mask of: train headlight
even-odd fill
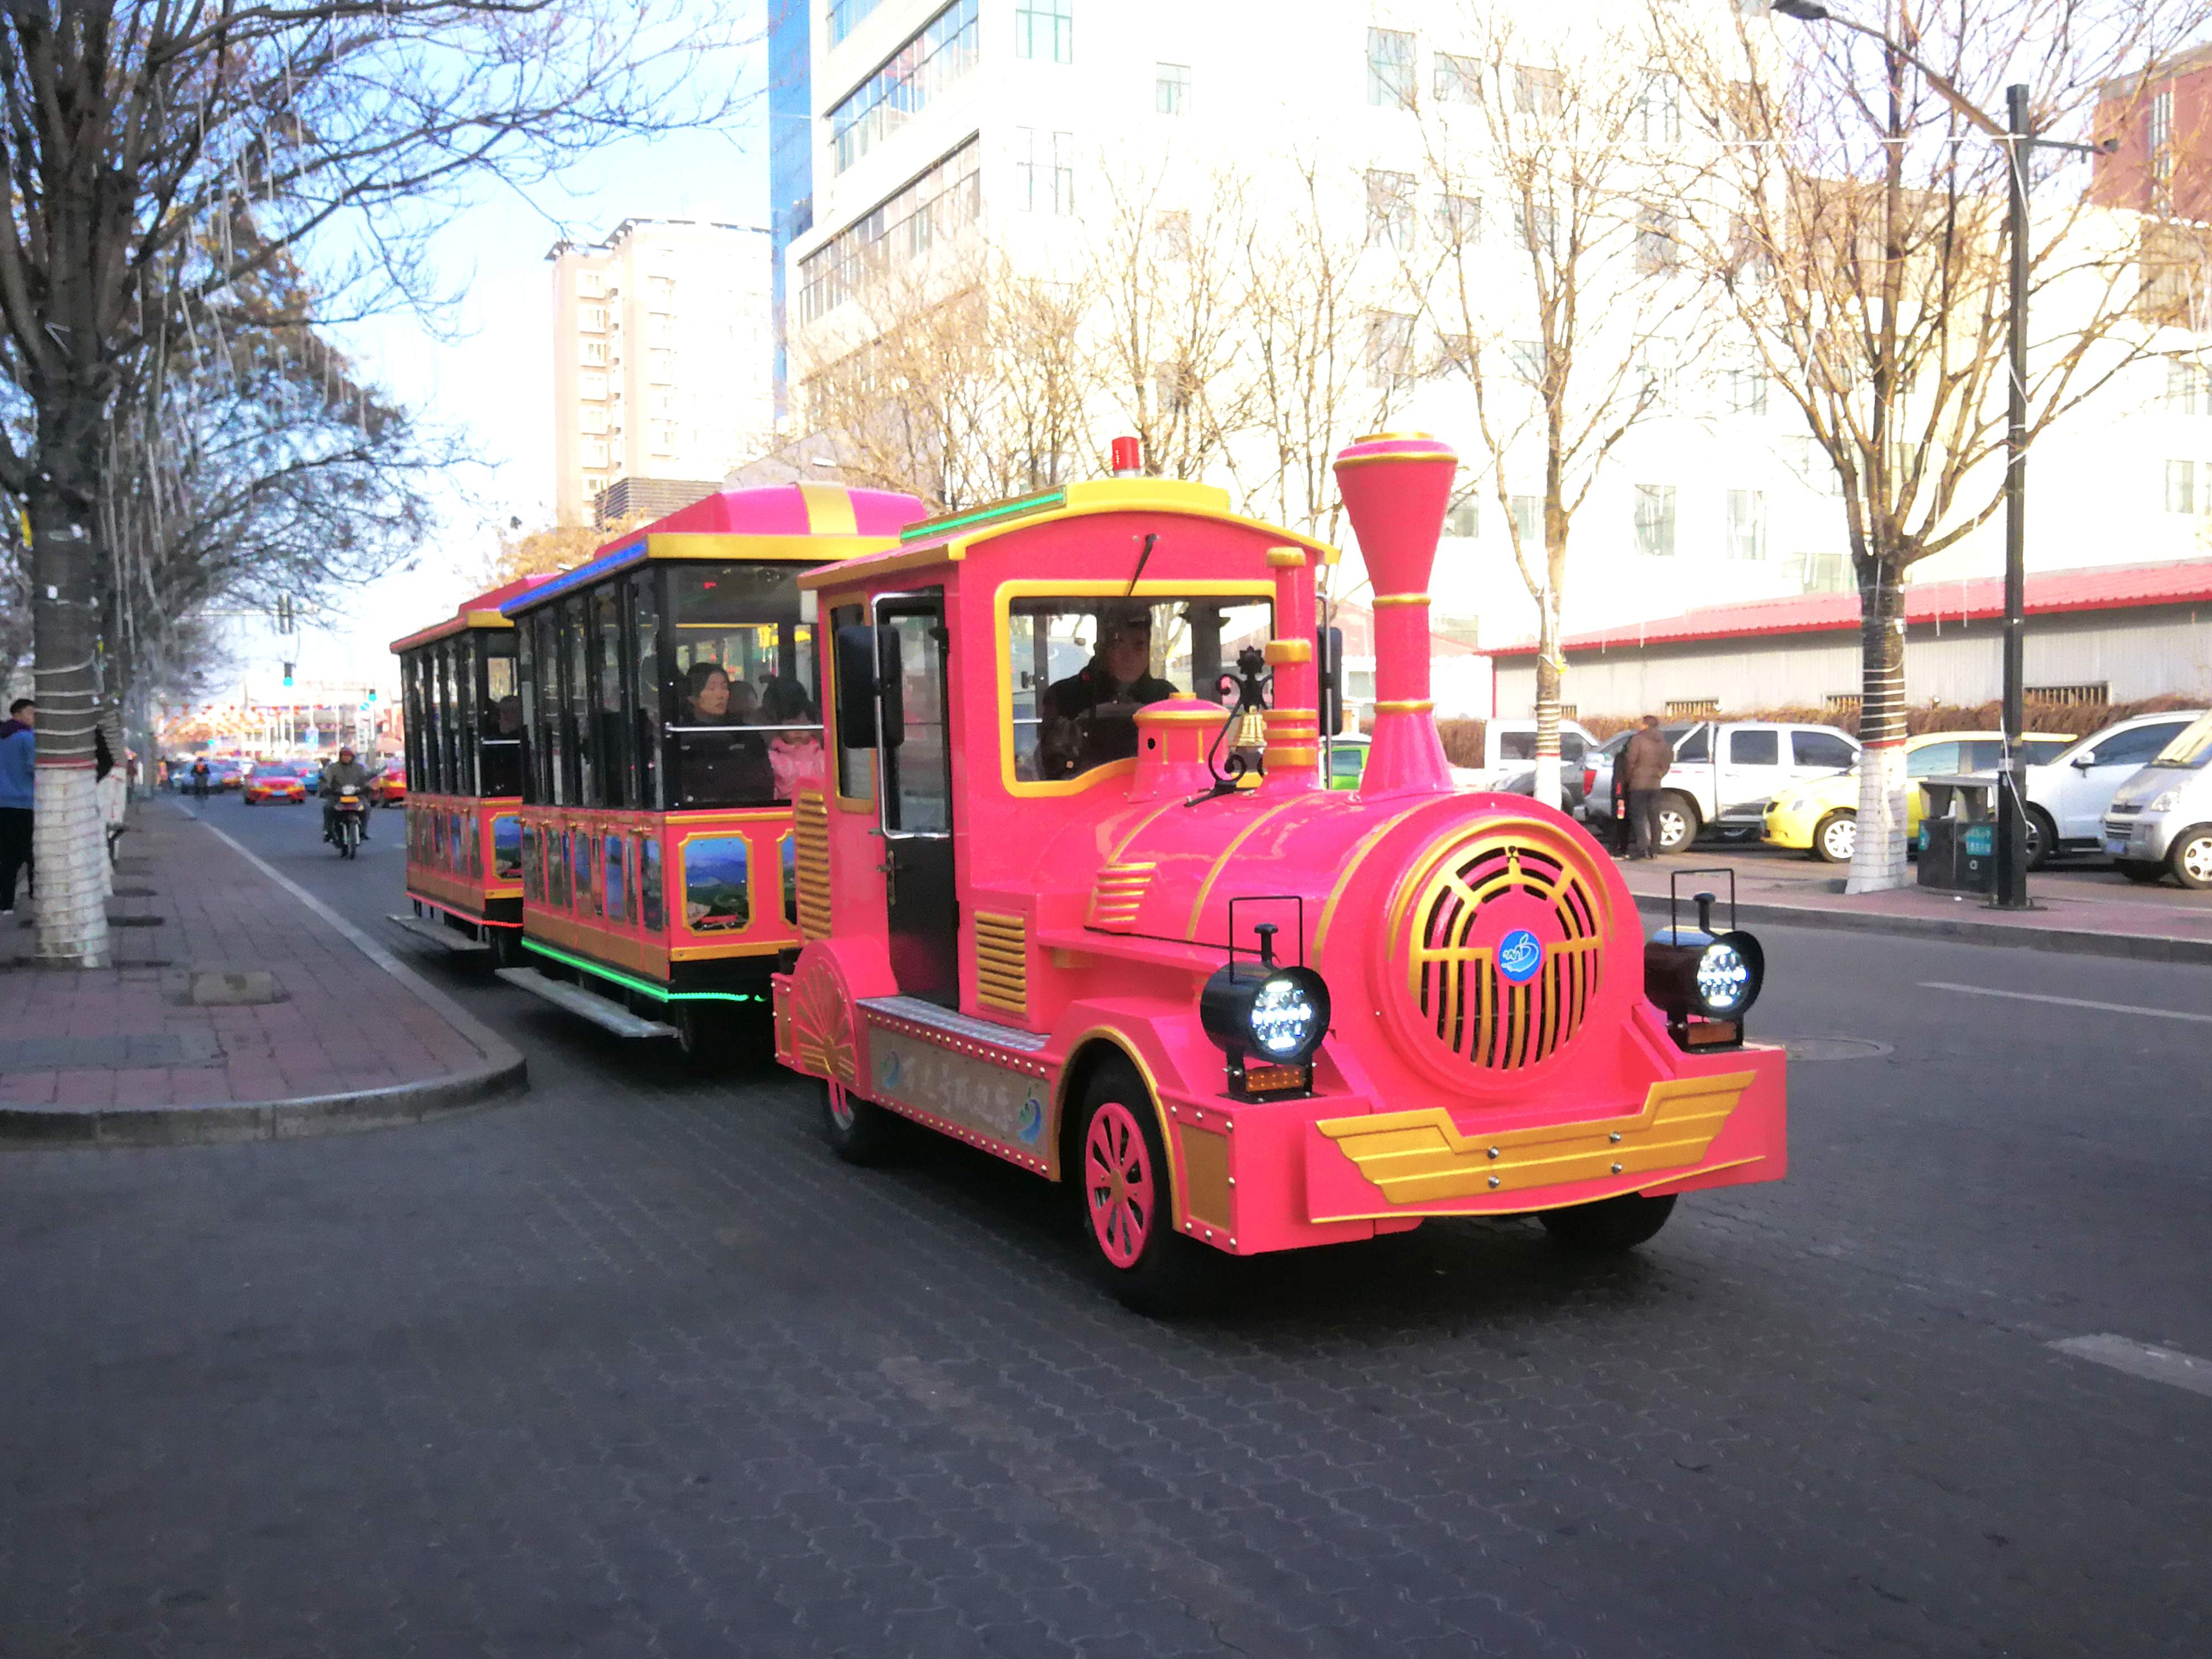
[[[1645,993],[1666,1016],[1671,1034],[1683,1048],[1724,1047],[1741,1043],[1744,1016],[1756,1000],[1764,982],[1764,951],[1752,934],[1738,930],[1713,933],[1711,923],[1711,895],[1699,894],[1699,927],[1672,926],[1657,930],[1647,942],[1645,951]]]
[[[1320,975],[1309,968],[1243,962],[1231,963],[1217,970],[1205,985],[1200,1001],[1200,1023],[1209,1036],[1229,1054],[1246,1054],[1261,1065],[1302,1066],[1312,1057],[1328,1030],[1330,1006],[1327,988]]]
[[[1750,945],[1751,955],[1755,956],[1758,949],[1745,935],[1717,939],[1704,947],[1698,958],[1695,974],[1696,995],[1704,1012],[1710,1018],[1727,1018],[1740,1015],[1757,996],[1759,978],[1743,947]]]

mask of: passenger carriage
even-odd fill
[[[1332,549],[1237,514],[1218,489],[1139,477],[1086,482],[908,528],[896,549],[811,572],[833,729],[826,779],[796,798],[795,963],[773,981],[778,1057],[821,1082],[826,1133],[848,1159],[872,1161],[905,1117],[1080,1190],[1085,1237],[1107,1281],[1139,1306],[1170,1300],[1206,1250],[1241,1255],[1402,1231],[1431,1217],[1537,1213],[1568,1243],[1620,1249],[1650,1237],[1683,1191],[1780,1177],[1785,1166],[1784,1055],[1743,1040],[1760,963],[1747,936],[1681,927],[1647,944],[1616,868],[1579,826],[1522,797],[1455,791],[1430,705],[1426,585],[1457,460],[1432,438],[1364,440],[1338,458],[1338,478],[1376,592],[1378,701],[1359,787],[1332,791],[1321,769],[1324,687],[1316,662],[1316,575]]]
[[[519,846],[522,946],[532,962],[501,976],[623,1036],[677,1035],[691,1048],[726,1047],[752,1014],[765,1036],[769,971],[797,942],[793,795],[823,769],[811,602],[798,579],[815,565],[884,550],[922,510],[910,496],[810,483],[720,493],[607,544],[589,563],[540,581],[502,607],[514,628],[524,753]]]
[[[405,800],[405,884],[414,914],[392,918],[421,937],[452,950],[489,950],[500,961],[515,960],[523,920],[520,848],[522,761],[514,629],[498,607],[542,579],[528,578],[496,586],[465,602],[452,617],[392,644],[401,662],[404,775],[416,782],[411,798],[403,790],[392,798]]]

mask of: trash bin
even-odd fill
[[[1918,834],[1918,885],[1932,890],[1984,894],[1994,892],[1996,881],[1996,813],[1997,779],[1992,775],[1951,775],[1919,780],[1927,799]]]

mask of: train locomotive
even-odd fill
[[[826,1134],[854,1162],[882,1158],[908,1119],[1079,1190],[1084,1232],[1102,1277],[1133,1306],[1171,1304],[1212,1251],[1242,1255],[1395,1233],[1438,1216],[1534,1214],[1571,1247],[1626,1249],[1654,1233],[1682,1192],[1780,1178],[1786,1167],[1784,1055],[1744,1036],[1763,966],[1748,935],[1675,926],[1646,940],[1626,884],[1583,829],[1526,798],[1455,788],[1429,700],[1427,588],[1457,458],[1431,436],[1365,438],[1338,455],[1335,473],[1375,590],[1376,668],[1370,761],[1357,792],[1329,791],[1322,770],[1328,635],[1316,629],[1316,578],[1333,549],[1235,514],[1219,489],[1120,475],[908,526],[895,548],[810,572],[830,756],[822,785],[795,799],[797,951],[770,983],[778,1059],[819,1081]]]

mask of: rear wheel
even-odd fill
[[[2185,886],[2198,890],[2212,889],[2212,825],[2197,825],[2179,836],[2169,854],[2169,865],[2179,880]]]
[[[1662,796],[1658,809],[1659,842],[1656,851],[1669,854],[1684,850],[1695,840],[1699,828],[1699,817],[1695,805],[1681,794],[1670,792]]]
[[[1559,1245],[1583,1255],[1615,1254],[1634,1248],[1655,1236],[1671,1214],[1676,1200],[1674,1194],[1655,1197],[1630,1194],[1594,1202],[1540,1212],[1539,1219]]]
[[[1851,810],[1838,810],[1824,817],[1817,825],[1812,838],[1811,849],[1813,855],[1820,860],[1833,864],[1849,863],[1854,855],[1856,842],[1856,811]]]
[[[1201,1290],[1202,1247],[1176,1232],[1170,1167],[1149,1092],[1131,1067],[1116,1062],[1099,1068],[1087,1087],[1077,1139],[1077,1176],[1081,1184],[1081,1223],[1098,1276],[1118,1299],[1135,1311],[1158,1316],[1189,1307]]]
[[[896,1115],[872,1102],[861,1099],[833,1079],[820,1081],[825,1138],[836,1155],[844,1161],[860,1166],[873,1166],[887,1161],[896,1151],[901,1124]]]
[[[2027,866],[2033,871],[2039,871],[2046,866],[2056,848],[2057,837],[2055,824],[2044,808],[2030,804],[2026,811]]]

